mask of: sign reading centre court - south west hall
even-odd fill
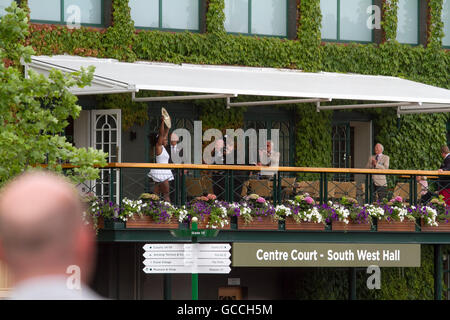
[[[381,267],[420,267],[421,249],[419,244],[340,244],[316,243],[234,243],[232,249],[232,266],[235,267],[367,267],[373,265]]]

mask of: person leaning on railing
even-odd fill
[[[447,205],[450,205],[450,177],[446,176],[440,176],[438,185],[439,191],[439,195],[442,195]],[[445,171],[450,171],[450,149],[445,145],[440,147],[441,155],[444,159],[442,164],[438,172],[441,173]]]

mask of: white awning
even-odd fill
[[[32,56],[32,62],[26,66],[40,73],[47,73],[52,68],[68,71],[78,70],[82,67],[95,66],[95,78],[92,86],[84,88],[71,88],[72,92],[77,95],[90,94],[104,94],[122,92],[136,92],[142,90],[183,92],[211,94],[268,96],[283,97],[326,99],[331,100],[338,99],[362,101],[373,101],[413,103],[417,106],[431,104],[450,107],[450,90],[436,87],[395,77],[320,72],[316,73],[309,73],[296,70],[285,69],[221,66],[143,62],[126,63],[111,59],[105,59],[71,56]]]

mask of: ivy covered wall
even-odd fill
[[[297,1],[297,39],[290,40],[273,37],[266,38],[226,34],[224,27],[224,0],[208,0],[206,14],[206,33],[174,32],[135,30],[127,0],[110,0],[112,4],[111,26],[104,29],[93,28],[69,29],[61,25],[31,24],[31,35],[27,42],[35,48],[37,54],[60,54],[65,53],[77,55],[114,58],[126,61],[145,60],[176,63],[221,64],[300,69],[307,71],[351,72],[365,74],[397,76],[445,88],[450,88],[450,51],[442,49],[443,24],[440,20],[443,0],[428,0],[428,42],[426,47],[403,45],[395,41],[397,25],[397,0],[383,1],[383,44],[342,44],[321,42],[320,26],[321,22],[320,0]],[[400,127],[393,111],[386,110],[373,110],[376,140],[384,144],[386,154],[391,155],[391,168],[406,169],[436,168],[440,163],[438,147],[446,143],[445,126],[448,116],[443,114],[416,116],[412,115],[402,116]],[[316,114],[313,108],[298,104],[297,143],[297,164],[304,166],[331,166],[331,143],[324,138],[331,127],[331,114],[324,113]],[[202,112],[205,121],[224,127],[232,121],[242,121],[239,113],[230,115],[228,110],[221,108],[212,115],[208,112]],[[140,118],[133,115],[139,107],[131,103],[123,103],[129,99],[117,97],[124,114],[125,127],[129,127]],[[301,147],[311,140],[315,141],[313,149]],[[103,106],[114,103],[114,99],[106,97]],[[217,104],[217,101],[205,104],[205,110]],[[26,6],[26,1],[22,1],[22,6]]]
[[[306,71],[350,72],[363,74],[395,76],[450,89],[450,51],[442,49],[443,24],[440,20],[443,0],[428,0],[427,29],[427,44],[414,47],[396,42],[398,0],[383,0],[382,44],[345,44],[322,42],[320,30],[321,22],[320,0],[297,0],[297,39],[267,38],[226,34],[224,27],[224,0],[206,0],[206,33],[174,32],[135,30],[127,0],[112,0],[111,26],[103,29],[85,28],[70,30],[60,25],[31,24],[31,34],[27,42],[34,47],[38,55],[66,54],[114,58],[125,61],[145,60],[178,63],[215,64],[300,69]],[[391,157],[391,169],[435,169],[440,165],[439,146],[446,143],[446,130],[447,114],[422,115],[404,115],[399,121],[394,110],[378,109],[369,111],[373,115],[376,140],[385,146],[385,153]],[[296,164],[300,166],[331,167],[331,134],[332,112],[317,113],[313,105],[296,105]],[[209,127],[241,127],[243,119],[243,109],[227,110],[222,101],[198,101],[205,130]],[[145,120],[145,104],[135,104],[125,95],[99,97],[99,105],[106,108],[118,106],[122,109],[125,129],[140,120]],[[407,298],[419,298],[429,284],[422,280],[422,285],[408,294]],[[400,296],[400,288],[383,293],[382,297]],[[398,270],[393,270],[387,276],[399,279]],[[422,267],[420,271],[429,277],[431,271]],[[417,272],[411,272],[411,277],[421,279]],[[425,254],[424,265],[432,259]],[[27,6],[27,1],[21,1],[22,6]],[[150,93],[155,96],[166,93]],[[309,277],[310,284],[314,277]],[[427,293],[424,298],[431,297]]]

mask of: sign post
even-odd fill
[[[192,273],[192,300],[198,300],[198,273]],[[199,220],[195,217],[193,217],[192,220],[192,231],[194,231],[194,235],[197,230],[198,226],[197,221]],[[197,243],[197,236],[192,235],[191,240],[192,238],[192,243]]]
[[[198,243],[198,237],[208,238],[217,236],[219,230],[198,230],[198,221],[195,216],[192,220],[192,229],[184,230],[171,230],[171,234],[175,237],[185,238],[190,237],[191,243],[182,244],[178,243],[153,243],[144,245],[144,267],[143,271],[146,273],[157,273],[161,274],[174,273],[191,273],[192,289],[192,300],[198,300],[198,273],[219,274],[228,274],[231,270],[230,266],[231,262],[230,258],[230,254],[231,245],[227,243],[208,243],[202,244]]]

